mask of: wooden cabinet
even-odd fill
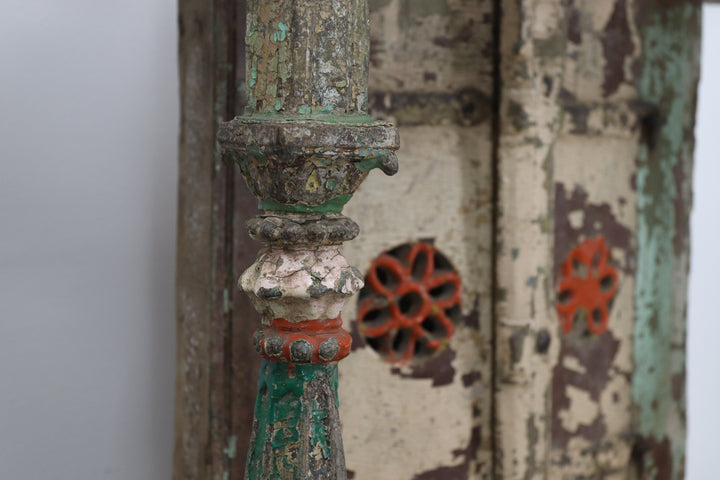
[[[391,178],[372,172],[343,211],[361,226],[361,235],[344,246],[345,257],[366,277],[366,287],[343,311],[344,327],[353,335],[353,352],[339,366],[339,395],[348,478],[357,479],[683,479],[685,422],[685,310],[695,97],[698,77],[700,6],[686,2],[555,0],[370,0],[371,21],[369,106],[373,117],[394,122],[400,131],[399,173]],[[240,175],[219,159],[214,138],[218,122],[242,113],[244,2],[180,0],[180,50],[183,105],[178,256],[178,372],[175,479],[242,478],[259,362],[249,343],[258,318],[234,284],[260,247],[249,240],[242,224],[257,211]]]

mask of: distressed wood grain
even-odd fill
[[[250,340],[257,315],[247,299],[238,294],[236,286],[237,266],[252,263],[258,248],[246,234],[244,225],[256,209],[256,202],[233,167],[223,164],[215,145],[218,121],[235,116],[242,98],[240,86],[244,78],[243,58],[245,2],[180,0],[179,5],[179,62],[181,105],[178,230],[176,288],[177,336],[177,363],[173,479],[202,480],[242,477],[250,434],[259,360],[251,349]]]
[[[499,47],[500,106],[497,145],[497,162],[496,277],[495,328],[494,332],[495,354],[495,474],[497,478],[545,478],[548,470],[551,433],[550,421],[552,369],[559,356],[558,325],[553,311],[552,286],[552,216],[553,148],[561,127],[561,109],[558,103],[559,87],[564,70],[567,15],[562,1],[523,0],[519,2],[502,1]],[[538,351],[535,344],[542,334],[550,340],[548,348]]]
[[[210,382],[207,372],[209,348],[209,319],[212,311],[211,292],[211,264],[212,172],[214,149],[214,89],[215,81],[213,63],[209,53],[213,51],[212,38],[206,33],[212,29],[212,11],[204,6],[204,2],[180,2],[179,32],[181,108],[185,114],[181,117],[179,155],[178,237],[176,268],[177,351],[178,361],[176,380],[175,435],[173,477],[178,480],[207,478],[207,464],[205,460],[205,442],[210,432],[209,415],[209,392]]]

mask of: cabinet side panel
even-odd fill
[[[448,260],[461,279],[461,303],[450,340],[433,354],[407,364],[389,363],[371,346],[358,321],[357,299],[353,299],[343,314],[345,325],[354,335],[354,350],[340,367],[340,396],[346,459],[351,479],[478,479],[491,477],[491,322],[490,318],[492,166],[491,118],[492,78],[492,3],[478,0],[409,2],[404,0],[371,0],[371,67],[369,96],[372,116],[396,122],[401,134],[400,171],[390,182],[380,174],[371,173],[344,211],[362,226],[360,236],[346,246],[346,257],[366,275],[382,252],[423,241]]]

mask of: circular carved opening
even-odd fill
[[[369,346],[376,351],[387,361],[393,363],[405,363],[429,357],[445,346],[453,334],[461,316],[460,301],[461,284],[459,275],[447,258],[427,243],[420,242],[413,244],[405,244],[383,253],[374,260],[365,278],[365,287],[361,290],[358,303],[358,318],[359,328]]]
[[[562,278],[557,289],[556,308],[562,329],[566,334],[575,331],[583,337],[602,334],[608,329],[609,312],[618,288],[618,272],[610,263],[610,251],[602,236],[592,239],[587,239],[574,248],[568,255],[562,266]]]

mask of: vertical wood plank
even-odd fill
[[[567,21],[563,1],[502,1],[499,72],[501,87],[501,96],[497,154],[497,183],[498,195],[496,241],[495,367],[495,408],[496,462],[495,475],[499,478],[544,478],[548,467],[550,443],[550,417],[552,368],[558,357],[557,325],[549,292],[552,288],[552,151],[560,127],[561,111],[557,101],[564,63]],[[536,345],[542,336],[550,345],[538,352]]]
[[[632,66],[641,54],[631,5],[623,0],[608,2],[575,1],[567,4],[566,57],[558,101],[562,109],[562,126],[553,149],[553,287],[551,295],[559,328],[559,356],[553,371],[552,391],[550,476],[585,476],[593,472],[608,478],[629,478],[633,443],[633,405],[631,391],[634,308],[633,303],[636,272],[636,224],[635,161],[640,141],[640,114],[633,107],[637,101],[636,80]],[[563,313],[562,305],[594,289],[592,279],[567,263],[583,248],[599,248],[607,251],[603,275],[613,272],[607,279],[608,299],[592,304],[587,303],[572,314]],[[561,292],[561,286],[580,281],[580,290]],[[604,294],[601,288],[594,290],[597,298]],[[570,300],[563,297],[570,292]]]
[[[259,360],[249,343],[256,324],[257,314],[246,299],[237,292],[236,282],[241,266],[251,264],[259,247],[246,235],[244,223],[256,212],[256,202],[233,166],[223,164],[216,148],[216,132],[218,123],[237,114],[242,103],[242,83],[245,77],[244,58],[245,1],[217,0],[213,2],[179,0],[179,65],[181,92],[180,161],[176,298],[177,320],[177,361],[174,466],[173,478],[194,480],[242,478],[250,434]]]
[[[644,138],[638,154],[637,190],[638,194],[638,281],[635,293],[636,310],[633,397],[638,408],[636,457],[639,477],[645,479],[684,479],[685,447],[685,359],[687,280],[689,256],[689,212],[690,208],[695,111],[698,79],[701,18],[701,2],[672,1],[660,2],[637,0],[635,4],[643,49],[638,86],[640,98],[652,107],[644,121]]]
[[[205,459],[209,430],[209,397],[210,379],[208,374],[212,296],[211,228],[215,122],[214,107],[215,100],[214,49],[212,8],[202,1],[182,0],[179,4],[179,55],[181,110],[179,157],[178,235],[176,268],[177,354],[178,364],[176,381],[175,435],[173,478],[177,480],[197,480],[207,478],[208,466]]]
[[[500,49],[501,101],[498,152],[498,230],[496,334],[497,477],[502,478],[682,478],[684,457],[684,337],[687,266],[687,222],[693,142],[692,133],[697,78],[699,3],[589,0],[504,2]],[[563,307],[579,292],[560,288],[567,280],[590,280],[592,275],[567,266],[578,249],[601,244],[607,249],[608,268],[617,273],[614,282],[608,278],[611,299],[597,308],[588,304],[565,319]],[[541,333],[547,348],[540,352]],[[607,318],[599,313],[607,306]]]

